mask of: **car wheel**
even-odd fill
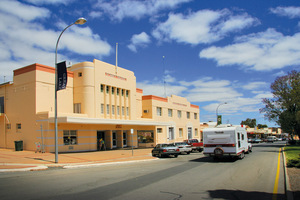
[[[185,152],[188,154],[190,154],[190,152]]]
[[[179,156],[176,154],[173,156],[176,158]]]

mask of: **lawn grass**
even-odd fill
[[[300,168],[300,145],[288,145],[286,146],[285,146],[284,150],[286,157],[287,168],[288,167],[295,167]]]

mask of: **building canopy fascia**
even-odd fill
[[[94,124],[105,125],[127,125],[146,126],[174,126],[174,123],[170,122],[147,121],[145,120],[122,120],[108,119],[90,118],[74,117],[64,116],[62,117],[58,117],[57,119],[58,123],[62,123],[81,124],[91,124],[96,125]],[[45,120],[51,122],[49,123],[54,123],[54,118],[49,118],[49,120]],[[40,121],[44,121],[42,120],[37,120]]]

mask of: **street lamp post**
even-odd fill
[[[81,25],[87,22],[85,18],[79,18],[73,23],[68,26],[61,32],[59,36],[56,44],[55,57],[55,117],[54,115],[55,119],[55,163],[58,163],[58,137],[57,120],[57,50],[59,41],[61,37],[65,30],[69,28],[70,27],[75,24],[79,24]]]
[[[222,105],[227,104],[227,102],[226,102],[219,104],[216,109],[216,114],[217,126],[218,124],[218,108]]]

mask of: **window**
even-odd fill
[[[77,144],[77,131],[75,130],[63,130],[63,135],[64,145],[73,145]]]
[[[115,91],[115,88],[113,87],[111,89],[113,95]]]
[[[81,103],[75,103],[74,106],[74,111],[73,109],[74,113],[81,113]]]
[[[122,105],[122,114],[124,117],[125,113],[125,109]]]
[[[120,115],[120,106],[117,106],[117,115]]]
[[[119,95],[119,93],[120,89],[118,87],[117,89],[117,95]]]
[[[121,89],[121,95],[124,96],[124,91],[125,90]]]
[[[197,119],[197,113],[194,113],[194,119]]]
[[[4,113],[4,97],[0,97],[0,113]]]
[[[128,97],[129,93],[128,89],[127,91],[126,89],[126,97]]]
[[[190,112],[187,112],[187,119],[190,119]]]
[[[179,110],[177,111],[178,117],[179,118],[181,118],[181,111]]]
[[[104,90],[104,85],[102,83],[100,87],[101,87],[101,92],[105,91]]]
[[[112,105],[112,115],[116,114],[115,113],[115,107],[116,106]]]
[[[157,133],[162,133],[162,128],[157,128]]]
[[[107,114],[110,114],[110,105],[107,105]]]
[[[157,107],[157,116],[162,116],[162,108],[161,107]]]
[[[198,136],[198,130],[199,129],[195,128],[195,136]]]
[[[183,137],[183,129],[181,128],[179,128],[179,137]]]
[[[172,109],[168,109],[168,116],[171,117],[172,117]]]
[[[138,143],[153,143],[154,141],[154,136],[153,131],[149,130],[144,130],[146,131],[140,130],[138,130]]]
[[[21,123],[17,123],[16,126],[17,131],[20,130],[21,130]]]
[[[101,104],[101,114],[104,114],[104,104]]]
[[[82,77],[82,72],[78,72],[78,77]]]
[[[106,86],[106,93],[109,93],[109,86]]]
[[[11,124],[9,123],[10,124],[6,124],[6,129],[11,129]]]
[[[129,107],[126,107],[126,113],[128,117],[129,115]]]

